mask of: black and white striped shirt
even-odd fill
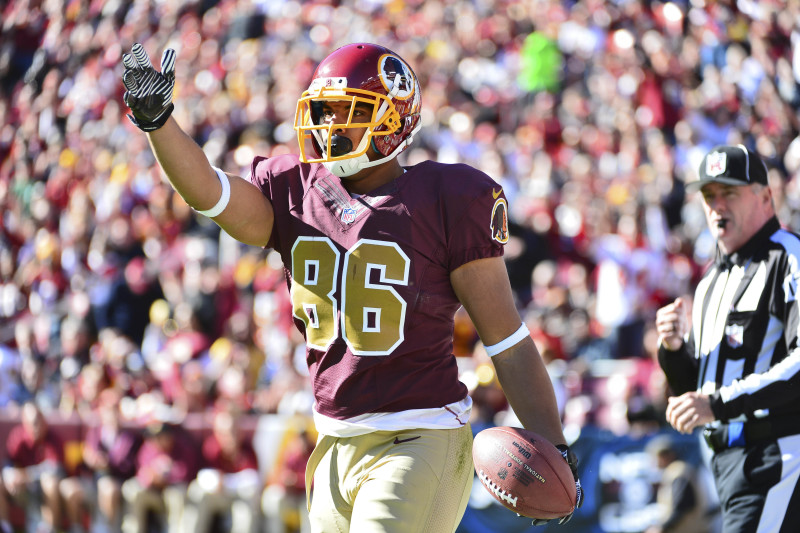
[[[659,361],[675,394],[695,390],[711,396],[711,405],[716,418],[723,421],[744,420],[800,414],[800,348],[798,344],[800,317],[796,296],[800,274],[800,236],[781,228],[777,219],[773,218],[735,253],[717,260],[702,278],[696,289],[692,312],[692,328],[686,343],[675,353],[659,348]]]

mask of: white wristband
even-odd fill
[[[215,206],[207,210],[195,210],[200,214],[210,218],[215,217],[222,213],[229,203],[230,197],[230,183],[226,174],[220,169],[216,167],[212,167],[217,175],[222,187],[222,192],[220,198]]]
[[[490,346],[485,346],[485,350],[490,357],[492,357],[508,349],[517,344],[525,338],[530,336],[529,328],[523,323],[515,332],[500,342]]]

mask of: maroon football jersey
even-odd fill
[[[354,200],[339,181],[320,164],[301,164],[295,155],[254,159],[250,180],[271,200],[276,218],[269,246],[280,253],[287,272],[295,323],[306,338],[308,361],[318,413],[337,419],[345,419],[368,413],[387,413],[444,406],[465,399],[468,390],[460,381],[452,344],[455,313],[460,305],[449,281],[450,272],[469,261],[502,255],[508,237],[507,206],[501,187],[484,173],[468,166],[427,162],[408,168],[400,178]]]

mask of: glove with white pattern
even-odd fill
[[[161,61],[161,72],[156,71],[152,64],[148,55],[140,43],[135,43],[131,50],[131,54],[123,54],[123,64],[125,68],[122,78],[126,91],[124,95],[124,101],[130,108],[133,114],[128,114],[128,118],[141,130],[147,132],[155,131],[164,125],[174,109],[172,102],[173,93],[175,82],[175,63],[176,53],[172,48],[164,51]]]
[[[576,509],[582,506],[584,497],[582,487],[578,475],[578,461],[577,457],[566,444],[562,444],[556,446],[570,467],[573,474],[576,486]],[[545,524],[557,519],[533,519],[532,525],[536,526]],[[558,519],[558,524],[565,524],[571,520],[573,513],[570,514]]]

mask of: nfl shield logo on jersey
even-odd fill
[[[733,324],[731,325],[727,325],[725,329],[726,339],[728,345],[733,348],[737,348],[743,345],[743,325],[739,324]]]
[[[715,152],[708,154],[706,161],[706,167],[705,171],[708,176],[717,176],[725,172],[727,160],[727,154],[723,152]]]
[[[354,208],[349,207],[344,209],[343,210],[341,216],[341,220],[345,223],[349,224],[355,221],[357,212]]]

